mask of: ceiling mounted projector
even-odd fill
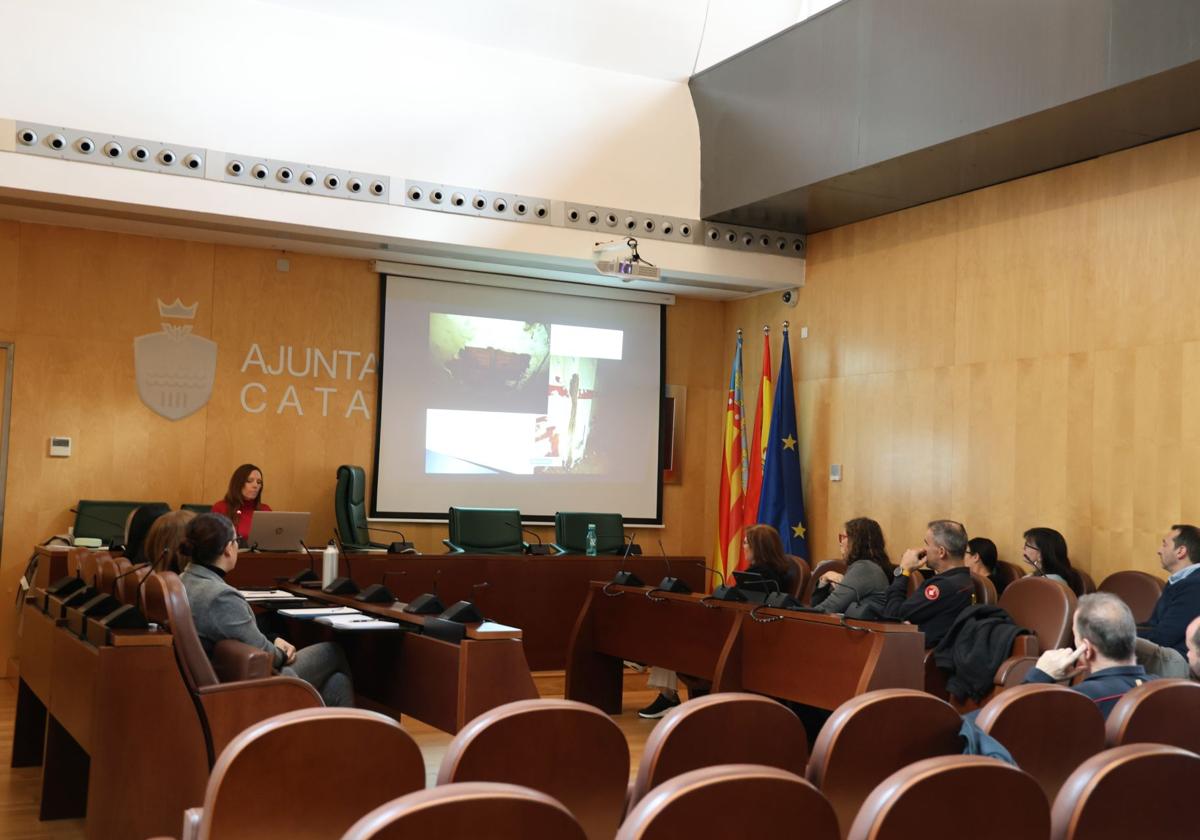
[[[636,280],[657,281],[661,279],[661,270],[646,261],[638,254],[636,238],[630,237],[624,240],[595,244],[592,256],[596,269],[603,275],[619,277],[624,282],[632,282]]]

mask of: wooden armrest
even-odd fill
[[[197,692],[204,711],[212,744],[214,760],[235,736],[254,723],[284,712],[323,706],[320,695],[310,684],[298,678],[281,676],[201,687]]]
[[[222,640],[215,645],[211,659],[212,665],[218,678],[223,683],[271,677],[273,656],[268,652],[236,640]]]
[[[1025,657],[1030,656],[1037,657],[1041,652],[1039,643],[1036,636],[1032,634],[1018,636],[1014,639],[1010,655],[1013,657]]]
[[[1027,675],[1034,667],[1037,661],[1037,656],[1014,656],[1004,661],[997,670],[994,679],[994,684],[999,687],[1004,688],[1012,687],[1021,684]]]

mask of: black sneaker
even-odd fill
[[[653,702],[648,706],[638,711],[638,717],[645,719],[658,719],[664,716],[666,712],[675,707],[680,705],[680,701],[677,694],[673,699],[661,693],[660,692]]]

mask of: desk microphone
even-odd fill
[[[319,576],[315,572],[313,554],[301,538],[299,541],[302,548],[309,561],[309,568],[300,571],[288,578],[287,582],[293,584],[302,584],[309,581],[319,580]]]
[[[662,558],[666,565],[666,575],[660,582],[654,591],[662,591],[679,594],[691,594],[692,590],[686,583],[677,577],[673,576],[671,572],[671,562],[664,552]]]
[[[545,556],[552,554],[550,546],[546,545],[538,533],[518,523],[506,522],[507,527],[515,527],[528,534],[534,536],[537,541],[537,545],[525,543],[525,553],[531,555]]]
[[[381,528],[369,525],[366,526],[368,531],[375,531],[397,535],[401,537],[401,541],[395,541],[390,544],[388,548],[388,553],[418,553],[415,548],[413,543],[407,540],[406,535],[398,529]]]
[[[366,603],[393,603],[398,599],[385,585],[386,578],[390,575],[407,575],[407,570],[384,570],[379,583],[368,586],[355,596],[355,600]]]
[[[437,596],[437,590],[441,572],[440,568],[435,571],[435,578],[432,592],[422,594],[405,605],[401,610],[406,613],[420,615],[436,615],[444,612],[445,608]]]
[[[347,568],[347,576],[335,578],[321,590],[327,594],[350,596],[358,594],[359,589],[352,579],[352,566],[349,552],[339,551],[339,556],[344,557]],[[337,545],[342,546],[340,535],[335,528],[334,534]]]
[[[627,537],[624,533],[605,533],[601,534],[597,534],[598,539],[614,539],[619,538],[621,541],[622,548],[610,551],[608,550],[597,553],[609,554],[626,553],[624,548],[628,542],[628,553],[631,555],[639,556],[643,553],[640,545],[634,544],[631,537]]]
[[[168,556],[169,549],[165,546],[156,560],[136,566],[118,577],[123,577],[141,569],[149,568],[146,574],[141,578],[135,591],[132,604],[122,604],[103,617],[100,622],[107,630],[118,629],[145,629],[149,628],[149,622],[140,608],[142,589],[149,578],[155,573],[157,564]]]
[[[466,624],[483,622],[485,620],[472,600],[460,600],[441,613],[440,619]],[[472,586],[473,591],[490,588],[490,582],[486,581]]]
[[[621,561],[622,568],[618,570],[610,582],[605,585],[602,590],[603,594],[610,597],[615,597],[624,593],[610,591],[612,586],[645,587],[644,582],[634,573],[625,569],[636,534],[636,530],[630,537]]]

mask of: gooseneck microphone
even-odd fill
[[[287,578],[287,582],[293,584],[301,584],[319,579],[314,567],[314,559],[312,553],[303,540],[299,540],[302,548],[309,561],[309,567]]]
[[[418,615],[435,615],[443,613],[445,609],[437,595],[437,590],[441,572],[440,568],[435,571],[434,583],[432,592],[422,594],[405,605],[402,610],[406,613]]]
[[[480,623],[485,620],[472,600],[460,600],[445,610],[438,618],[464,624],[475,623]],[[478,591],[490,587],[490,582],[486,581],[472,585],[472,591]]]
[[[149,568],[139,582],[135,591],[132,604],[122,604],[103,617],[100,622],[107,630],[120,629],[145,629],[149,628],[149,622],[140,608],[142,590],[146,582],[156,571],[158,563],[164,561],[170,550],[165,546],[156,559],[147,563],[140,564],[118,576],[123,577],[138,571]]]
[[[545,544],[539,534],[531,529],[526,527],[520,523],[504,522],[509,527],[514,527],[525,533],[532,535],[537,541],[537,545],[525,543],[525,554],[534,555],[542,556],[551,554],[551,547]]]
[[[368,531],[376,531],[401,536],[401,541],[393,541],[388,548],[388,553],[418,553],[415,548],[412,542],[409,541],[404,533],[398,529],[382,528],[367,524]]]
[[[399,576],[407,574],[407,570],[384,570],[379,583],[368,586],[355,596],[355,600],[366,603],[394,603],[398,598],[386,587],[385,582],[389,575]]]
[[[349,552],[339,552],[339,557],[344,557],[347,568],[347,576],[337,577],[322,589],[323,593],[347,596],[357,595],[359,589],[352,579],[352,566]],[[335,528],[334,533],[336,542],[340,547],[341,543],[340,535]]]
[[[686,583],[677,577],[673,576],[671,572],[671,562],[664,552],[662,558],[666,565],[666,575],[652,592],[658,592],[660,591],[679,594],[691,594],[692,590]],[[650,592],[646,594],[649,596]]]
[[[614,576],[610,582],[603,587],[602,592],[605,596],[613,597],[622,596],[622,592],[612,592],[611,586],[641,587],[646,584],[632,572],[625,569],[637,532],[633,531],[622,557],[621,568]]]

